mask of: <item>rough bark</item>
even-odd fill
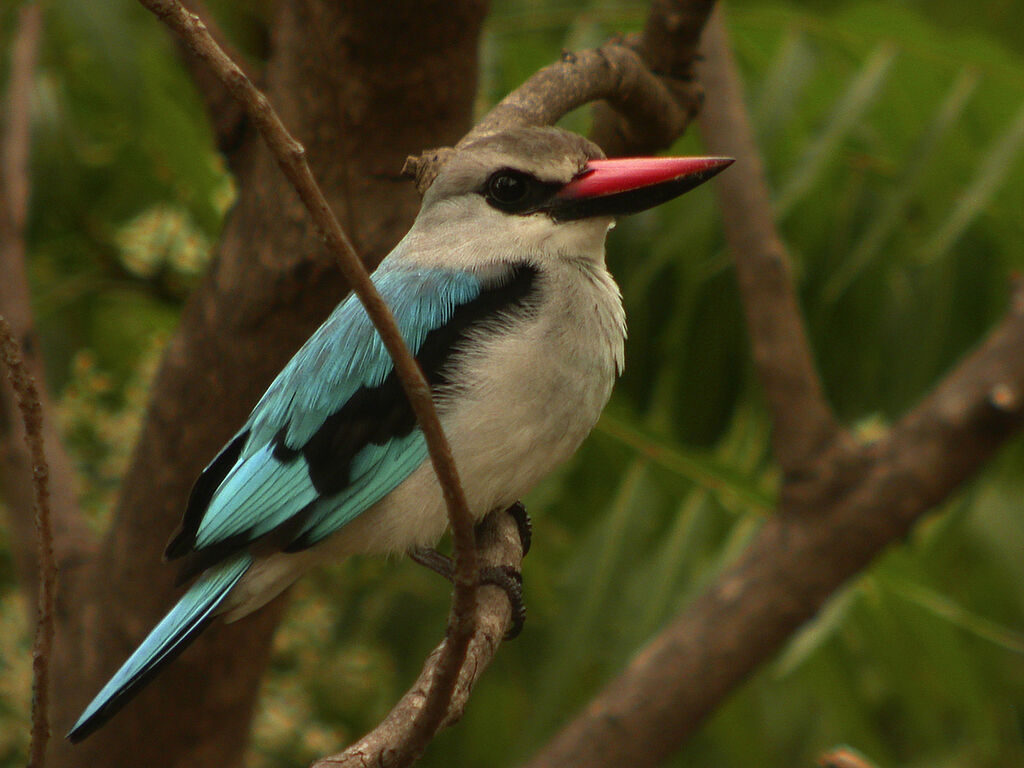
[[[66,585],[76,609],[62,616],[56,673],[65,688],[55,716],[56,727],[66,728],[87,700],[173,600],[172,569],[159,565],[162,547],[181,514],[192,478],[242,421],[274,374],[345,292],[335,263],[314,236],[304,211],[268,154],[250,140],[235,156],[240,199],[228,223],[215,265],[190,301],[158,373],[144,427],[125,481],[114,524],[87,578]],[[453,142],[468,129],[475,83],[477,33],[484,9],[480,2],[428,2],[397,7],[379,3],[281,2],[274,24],[273,53],[265,72],[267,93],[290,129],[298,136],[329,200],[369,266],[375,265],[410,224],[419,203],[416,192],[398,173],[405,155],[423,146]],[[265,667],[270,638],[285,601],[279,601],[239,624],[214,626],[107,727],[76,748],[57,744],[51,765],[152,765],[227,766],[240,764],[259,680]]]

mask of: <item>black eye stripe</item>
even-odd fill
[[[480,192],[491,206],[506,213],[519,214],[529,214],[537,211],[561,188],[561,184],[543,182],[529,174],[518,170],[505,168],[495,172],[488,178]]]

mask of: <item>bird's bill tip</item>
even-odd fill
[[[684,193],[707,181],[733,163],[733,159],[725,157],[646,157],[616,159],[590,160],[579,175],[560,190],[556,196],[554,214],[561,219],[574,219],[605,215],[615,216],[636,213],[658,205]]]

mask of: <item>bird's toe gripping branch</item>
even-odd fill
[[[516,523],[520,540],[522,551],[524,558],[528,553],[532,543],[532,523],[523,503],[521,501],[517,501],[506,510]]]
[[[479,571],[479,584],[496,586],[504,590],[510,602],[511,614],[511,624],[505,635],[506,640],[514,639],[520,634],[525,623],[526,613],[522,587],[522,575],[520,571],[510,566],[486,566]],[[451,558],[432,548],[420,547],[409,551],[410,558],[440,575],[449,581],[453,581],[454,573],[454,564]],[[516,524],[524,557],[530,549],[532,539],[532,526],[529,516],[521,502],[516,502],[506,510]]]

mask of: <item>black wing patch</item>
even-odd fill
[[[249,433],[247,429],[228,443],[200,475],[192,487],[182,522],[165,549],[164,558],[172,559],[184,556],[192,550],[201,520],[216,490],[236,463],[242,451]]]
[[[392,439],[409,435],[416,426],[415,415],[403,391],[397,374],[393,369],[378,387],[359,389],[341,409],[332,414],[300,449],[288,448],[283,441],[283,431],[278,434],[274,455],[281,461],[296,460],[300,454],[307,463],[312,482],[321,497],[339,493],[349,485],[352,460],[369,444],[383,445]],[[452,387],[450,363],[470,331],[485,322],[503,314],[512,314],[519,318],[531,317],[536,310],[536,286],[537,268],[522,263],[513,268],[505,280],[483,289],[476,299],[456,307],[447,323],[429,332],[418,350],[416,357],[431,388]],[[303,535],[283,549],[287,552],[301,551],[316,542]]]

